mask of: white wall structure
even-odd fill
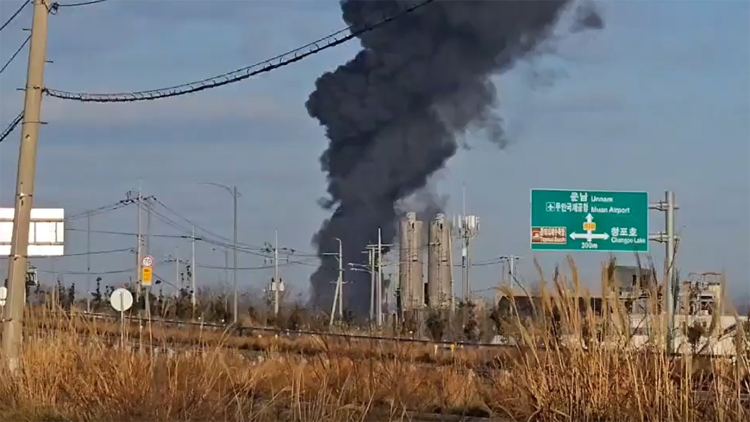
[[[722,315],[716,319],[714,333],[704,335],[698,343],[697,349],[700,354],[705,354],[727,356],[736,356],[735,332],[732,328],[747,321],[747,317],[741,316]],[[692,348],[685,333],[685,328],[697,322],[701,324],[708,330],[711,326],[712,316],[677,315],[675,317],[675,331],[673,341],[673,350],[682,354],[692,354]],[[664,315],[657,315],[650,318],[642,314],[630,314],[631,331],[637,332],[631,339],[631,346],[636,348],[644,346],[652,342],[654,333],[649,333],[651,327],[650,320],[655,320],[659,323],[663,324]],[[663,344],[665,339],[659,338],[659,342]]]
[[[28,257],[59,256],[64,255],[64,209],[58,208],[37,208],[31,210],[31,224],[29,234],[29,238]],[[10,256],[12,232],[13,228],[14,208],[0,208],[0,255],[5,256]]]

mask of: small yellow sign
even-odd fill
[[[587,222],[583,224],[583,230],[588,231],[596,231],[596,223],[592,222]]]
[[[152,268],[148,267],[143,267],[142,270],[141,280],[141,284],[144,286],[150,286],[152,283],[152,279],[153,273]]]

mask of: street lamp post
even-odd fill
[[[225,190],[232,195],[233,201],[233,322],[236,324],[238,320],[238,275],[237,271],[238,263],[237,255],[238,243],[238,226],[237,199],[241,196],[236,186],[230,187],[219,183],[211,182],[202,182],[198,184],[215,186]]]

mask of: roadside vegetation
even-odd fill
[[[194,328],[183,330],[183,337],[197,339],[190,347],[176,348],[163,326],[128,326],[128,340],[121,346],[117,322],[83,320],[74,316],[55,318],[39,309],[29,316],[29,326],[20,369],[13,375],[0,365],[0,420],[27,421],[209,421],[395,421],[416,419],[415,414],[449,414],[494,417],[508,420],[654,422],[700,421],[735,422],[750,420],[750,381],[748,356],[744,352],[735,359],[666,357],[657,343],[635,351],[627,346],[630,331],[604,323],[599,311],[580,299],[584,296],[573,264],[568,278],[559,275],[539,286],[540,301],[521,305],[508,290],[506,300],[483,313],[474,308],[459,325],[461,337],[479,341],[486,331],[513,339],[513,345],[497,349],[456,348],[377,341],[349,341],[317,336],[295,338],[255,333],[240,334]],[[424,335],[437,340],[450,336],[453,322],[436,313],[424,318]],[[261,345],[252,353],[227,345],[240,341]],[[748,340],[747,333],[741,328],[736,334],[738,343]],[[531,306],[529,314],[519,311],[519,306]],[[303,346],[313,349],[311,353],[302,352]],[[300,319],[298,328],[308,324]],[[623,312],[615,305],[614,314]]]

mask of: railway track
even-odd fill
[[[245,336],[249,333],[262,333],[290,337],[316,336],[323,338],[351,340],[362,340],[410,344],[436,345],[448,348],[452,346],[456,348],[479,348],[500,349],[512,347],[507,345],[482,342],[444,341],[437,341],[408,337],[391,337],[368,334],[341,333],[326,331],[298,330],[290,330],[264,326],[235,326],[231,324],[218,324],[156,318],[151,320],[151,324],[159,324],[176,328],[200,328],[204,330],[229,332],[234,333],[241,337]],[[81,313],[71,314],[64,312],[50,313],[67,318],[79,318],[91,321],[109,321],[116,322],[120,320],[120,316],[96,313]],[[131,323],[146,324],[148,319],[125,315],[125,320]]]
[[[103,343],[109,347],[115,348],[124,347],[130,351],[148,353],[158,355],[171,355],[177,353],[209,353],[216,349],[210,346],[204,346],[180,343],[148,342],[148,336],[143,336],[143,340],[131,337],[124,339],[118,334],[108,333],[104,335],[82,335],[82,340],[98,346]],[[428,370],[437,367],[451,367],[462,373],[473,376],[490,383],[502,376],[505,371],[494,357],[464,361],[454,359],[445,353],[428,359],[418,357],[410,360],[411,364]],[[403,359],[403,357],[392,354],[380,354],[367,356],[358,351],[342,348],[337,350],[333,349],[318,351],[313,351],[301,349],[293,351],[276,351],[289,353],[304,359],[320,356],[344,358],[355,360],[364,360],[372,358],[383,359]],[[225,347],[250,360],[260,362],[265,353],[274,351],[274,347],[251,349],[242,349]],[[709,378],[703,379],[698,375],[694,375],[694,379],[700,382],[692,392],[701,398],[708,399],[712,397],[709,386],[714,382],[709,373]],[[745,377],[743,390],[740,394],[740,399],[750,410],[750,372]],[[679,377],[673,377],[676,386],[680,385]],[[454,419],[428,419],[432,420],[456,420]],[[483,419],[459,419],[477,421]],[[443,418],[447,415],[437,415]]]

